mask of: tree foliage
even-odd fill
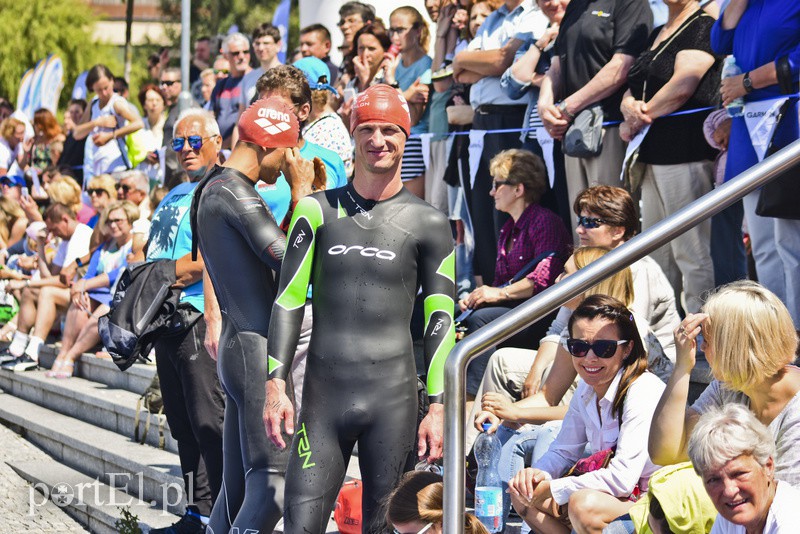
[[[64,89],[61,95],[61,106],[69,99],[71,89],[77,76],[96,63],[105,63],[115,72],[122,72],[121,57],[114,47],[92,42],[92,28],[97,19],[84,0],[0,0],[0,10],[3,22],[0,26],[0,94],[5,96],[15,103],[21,77],[25,71],[50,54],[59,54],[64,66]]]
[[[275,10],[279,4],[281,0],[267,0],[257,3],[250,0],[191,0],[192,20],[191,36],[193,40],[200,36],[206,36],[225,35],[232,26],[237,26],[239,30],[249,36],[256,27],[265,22],[271,22]],[[180,22],[181,0],[161,0],[161,6],[166,19],[175,22]],[[298,17],[297,0],[292,0],[290,27],[289,49],[296,45],[299,39],[297,34],[299,21]],[[180,35],[169,36],[177,43]]]

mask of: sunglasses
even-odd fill
[[[582,358],[586,356],[591,349],[597,357],[605,359],[610,358],[615,354],[618,346],[626,344],[630,340],[596,340],[592,343],[582,340],[572,338],[568,338],[566,342],[568,352],[574,357]]]
[[[415,533],[402,533],[396,529],[393,529],[393,534],[422,534],[429,530],[433,525],[433,524],[431,521],[420,530]]]
[[[99,188],[88,188],[87,190],[87,194],[91,196],[95,195],[97,196],[101,196],[108,193],[105,189]]]
[[[229,75],[229,72],[231,72],[227,69],[214,69],[214,74],[220,74]]]
[[[595,217],[579,216],[577,224],[578,226],[582,226],[587,229],[593,229],[598,227],[602,224],[607,224],[607,221],[603,219]]]
[[[238,51],[229,51],[229,54],[233,56],[245,55],[249,55],[250,54],[249,50],[242,50]]]
[[[128,193],[130,190],[131,189],[129,185],[125,184],[117,184],[116,187],[117,191],[121,189],[124,193]]]
[[[175,84],[180,82],[177,80],[162,80],[160,83],[160,85],[170,87]]]
[[[210,139],[217,136],[202,137],[197,135],[191,135],[185,138],[173,138],[172,143],[172,147],[175,152],[179,152],[183,150],[186,142],[188,141],[189,147],[194,150],[199,150],[202,148],[204,140]]]
[[[495,190],[504,185],[512,186],[513,185],[517,185],[512,182],[507,180],[503,181],[500,181],[496,180],[492,182],[492,189]]]

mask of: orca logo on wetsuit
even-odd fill
[[[343,245],[335,245],[328,250],[328,254],[333,255],[345,255],[352,251],[360,251],[359,254],[365,257],[374,257],[385,260],[391,261],[395,259],[396,255],[394,252],[387,250],[381,250],[375,247],[365,247],[358,245],[349,246]]]

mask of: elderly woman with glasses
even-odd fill
[[[127,259],[133,244],[133,224],[139,217],[139,209],[129,201],[118,201],[109,205],[103,213],[99,224],[103,227],[106,240],[92,253],[85,276],[71,285],[70,291],[71,303],[67,312],[61,348],[52,368],[46,375],[52,378],[68,378],[72,376],[75,362],[82,354],[98,344],[97,318],[108,313],[112,296],[111,289],[121,271],[127,264]]]
[[[571,240],[562,220],[554,213],[538,204],[548,186],[546,170],[541,158],[526,150],[512,149],[500,153],[490,162],[490,171],[494,179],[491,195],[494,199],[496,209],[511,216],[501,229],[498,241],[494,285],[482,285],[460,300],[458,305],[462,314],[461,324],[468,334],[503,315],[527,299],[552,285],[563,270]],[[544,334],[550,321],[545,320],[533,325],[506,341],[504,345],[533,347]],[[467,379],[467,392],[474,398],[491,353],[487,351],[469,364]]]
[[[709,411],[700,418],[689,440],[688,451],[696,472],[702,479],[705,489],[719,513],[712,529],[711,534],[776,534],[795,530],[800,520],[800,491],[788,482],[775,480],[775,466],[777,454],[771,431],[748,409],[741,404],[729,404]]]
[[[443,481],[441,475],[426,471],[414,471],[405,475],[399,484],[390,495],[387,501],[386,523],[393,528],[393,534],[441,534],[443,530]],[[464,534],[488,534],[487,528],[471,513],[465,513]]]
[[[665,386],[661,380],[647,370],[647,356],[632,313],[619,300],[603,295],[591,295],[570,316],[567,349],[572,357],[572,363],[581,380],[571,401],[560,432],[547,451],[534,465],[519,472],[509,483],[512,504],[523,519],[537,532],[547,534],[577,532],[599,534],[615,518],[627,512],[640,491],[646,491],[648,478],[657,468],[651,461],[642,437],[648,434],[655,407]],[[581,462],[585,449],[592,454]]]

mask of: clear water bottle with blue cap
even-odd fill
[[[483,431],[478,437],[474,445],[474,452],[478,466],[475,491],[475,515],[492,534],[503,530],[503,491],[502,484],[498,469],[501,450],[501,443],[495,434],[488,434],[487,430],[491,427],[491,423],[482,423]]]
[[[742,74],[742,70],[737,64],[734,56],[731,55],[726,57],[723,67],[721,76],[723,80],[730,77],[737,76]],[[727,113],[731,117],[738,117],[743,115],[745,102],[743,96],[735,99],[726,106]]]

